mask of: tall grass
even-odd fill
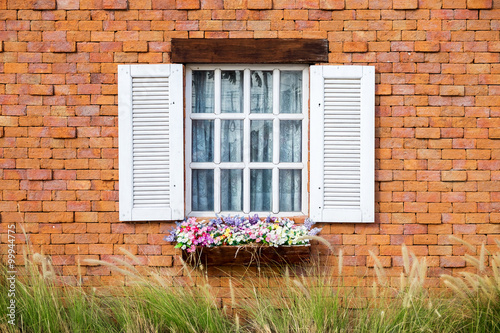
[[[126,275],[132,285],[120,289],[121,297],[112,300],[107,304],[118,325],[125,332],[177,332],[208,333],[231,332],[235,331],[234,325],[221,310],[211,292],[209,284],[195,285],[185,288],[175,284],[171,284],[169,279],[152,270],[147,274],[141,274],[134,266],[119,258],[114,258],[112,263],[96,260],[88,260],[89,263],[109,266],[112,270]],[[124,251],[131,260],[136,260],[134,256],[128,252]],[[189,272],[188,268],[184,266],[184,271]]]
[[[153,269],[141,274],[131,262],[138,259],[126,251],[126,260],[115,258],[110,262],[93,260],[88,263],[108,266],[117,274],[125,275],[128,287],[106,288],[85,288],[80,285],[70,286],[61,284],[48,257],[38,254],[25,258],[24,276],[18,276],[16,291],[17,310],[15,327],[6,322],[7,297],[0,297],[0,332],[224,332],[458,332],[500,332],[500,251],[492,254],[483,246],[477,256],[466,255],[466,260],[477,272],[465,272],[458,276],[442,276],[443,284],[449,287],[447,295],[433,295],[429,293],[427,284],[427,266],[425,258],[417,258],[402,246],[403,267],[398,286],[391,285],[383,266],[377,257],[371,254],[375,274],[369,286],[348,287],[343,285],[343,255],[341,251],[332,258],[338,265],[325,267],[320,264],[283,267],[276,274],[265,273],[254,279],[233,278],[230,283],[231,302],[223,307],[219,296],[199,273],[195,274],[188,283],[177,283],[174,276],[163,276]],[[1,295],[6,295],[8,284],[0,283]],[[181,268],[189,281],[191,269],[186,266]],[[6,276],[3,270],[1,278],[3,283]],[[330,246],[324,239],[314,238]],[[489,260],[490,266],[484,265]]]
[[[17,328],[5,322],[0,323],[3,332],[71,332],[119,332],[118,328],[114,329],[111,319],[106,313],[101,300],[93,295],[86,292],[79,286],[60,285],[57,281],[57,277],[49,258],[39,254],[34,254],[30,260],[25,253],[24,275],[17,277],[15,294],[16,306],[16,316]],[[2,302],[8,301],[7,294],[7,284],[1,283]],[[2,319],[6,319],[6,307],[3,303],[0,312]],[[3,268],[1,280],[5,281],[7,271]]]
[[[451,288],[462,305],[468,310],[464,312],[463,320],[467,332],[500,332],[500,251],[494,254],[489,253],[486,249],[484,244],[482,244],[478,258],[467,254],[465,255],[465,259],[472,267],[476,268],[477,273],[465,272],[461,272],[459,276],[443,275],[442,277],[446,285]],[[455,241],[462,243],[469,248],[473,252],[477,251],[474,247],[460,239],[453,237]],[[488,272],[485,264],[489,257],[491,261],[491,272]],[[496,240],[498,248],[500,248],[500,241]]]
[[[343,257],[341,253],[337,258],[337,268],[329,267],[325,268],[320,265],[313,265],[296,271],[286,266],[281,275],[275,275],[270,278],[277,283],[278,288],[252,288],[251,298],[244,302],[243,307],[249,315],[249,330],[257,332],[327,332],[344,331],[348,329],[350,312],[348,307],[341,305],[345,300],[345,290],[339,284],[339,278],[335,277],[341,275]],[[322,242],[333,252],[332,246],[322,238],[310,235],[309,238]],[[338,270],[338,275],[332,273],[334,269]]]
[[[357,332],[388,332],[392,333],[399,332],[455,332],[459,323],[454,318],[454,313],[450,311],[450,305],[444,301],[430,296],[425,285],[427,273],[427,264],[425,258],[419,260],[412,254],[408,254],[407,247],[402,245],[403,271],[399,278],[400,283],[399,288],[392,288],[388,283],[384,269],[378,258],[370,252],[374,262],[374,267],[377,277],[377,283],[373,283],[371,296],[365,310],[360,312],[357,323]]]

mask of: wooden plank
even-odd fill
[[[202,264],[206,266],[226,266],[247,265],[252,266],[271,265],[294,264],[298,264],[309,261],[310,257],[310,246],[284,246],[280,247],[258,246],[218,246],[220,247],[206,248],[198,247],[195,252],[191,253],[184,251],[182,253],[183,260],[189,264],[195,266]]]
[[[242,63],[254,64],[252,63],[293,63],[297,64],[304,63],[308,64],[317,63],[324,63],[328,62],[328,41],[321,39],[172,39],[171,45],[172,55],[172,62],[177,63],[229,63],[233,64]]]

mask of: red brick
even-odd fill
[[[493,4],[493,1],[491,0],[467,0],[467,8],[470,9],[491,9]]]
[[[200,9],[200,0],[176,0],[176,8],[179,9]]]
[[[441,136],[441,132],[439,128],[416,128],[415,131],[415,137],[425,139],[423,138],[434,139],[439,139]]]
[[[406,235],[425,234],[427,233],[427,225],[417,224],[405,224],[404,227],[404,234]]]
[[[467,179],[467,172],[465,171],[442,171],[441,173],[441,177],[442,181],[466,181]]]
[[[52,234],[51,237],[51,243],[54,244],[69,244],[74,243],[74,235],[70,234]]]
[[[89,244],[88,249],[89,247],[89,254],[97,254],[101,255],[106,254],[113,254],[113,244]]]
[[[152,0],[152,9],[156,10],[159,9],[175,9],[175,0]]]
[[[343,235],[343,244],[348,245],[350,244],[355,245],[362,245],[366,244],[366,235]]]
[[[456,85],[452,86],[441,86],[440,89],[440,95],[443,96],[464,96],[465,92],[465,90],[464,86],[459,86]]]
[[[453,267],[451,268],[465,267],[465,259],[461,257],[451,256],[444,256],[440,257],[440,266],[443,267]]]
[[[39,10],[51,10],[56,9],[56,0],[8,0],[7,3],[7,8],[10,9],[23,9],[34,10],[32,9]]]
[[[124,234],[131,233],[135,233],[135,228],[133,224],[123,223],[113,223],[111,227],[112,229],[112,233],[119,233]]]
[[[50,137],[61,139],[66,138],[76,138],[76,129],[73,127],[52,127],[54,128],[50,128],[49,133]]]
[[[57,2],[57,9],[62,10],[72,10],[79,9],[80,4],[80,0],[56,0]]]
[[[272,0],[251,0],[247,2],[248,6],[248,9],[260,10],[265,9],[272,9],[272,4],[273,6]]]
[[[148,265],[151,266],[172,266],[173,262],[173,257],[171,256],[148,256]]]
[[[27,170],[27,179],[32,180],[51,180],[52,178],[52,170]]]
[[[417,9],[418,7],[418,0],[398,0],[393,2],[393,9],[400,10],[413,9]]]
[[[128,0],[103,0],[103,9],[114,10],[124,10],[128,8]]]

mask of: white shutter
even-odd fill
[[[118,69],[118,88],[119,100],[118,104],[119,122],[119,163],[120,189],[119,193],[120,207],[120,220],[127,221],[173,220],[184,218],[184,194],[183,111],[183,65],[163,64],[161,65],[120,65]]]
[[[312,219],[319,222],[374,222],[374,102],[375,91],[374,66],[311,66],[311,107],[310,172],[311,176],[310,191],[310,210]]]

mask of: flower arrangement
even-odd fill
[[[225,245],[238,246],[250,244],[260,244],[275,247],[286,245],[305,245],[309,244],[309,239],[303,237],[309,235],[315,235],[321,231],[321,228],[315,228],[311,229],[315,222],[309,219],[305,220],[304,224],[299,225],[295,224],[293,220],[286,218],[267,217],[266,219],[260,219],[257,214],[252,217],[241,217],[237,216],[231,217],[218,217],[207,222],[206,220],[199,221],[194,217],[188,218],[181,222],[176,222],[177,227],[172,230],[165,240],[171,242],[177,242],[175,247],[190,252],[195,252],[196,246],[209,247],[207,248]]]

